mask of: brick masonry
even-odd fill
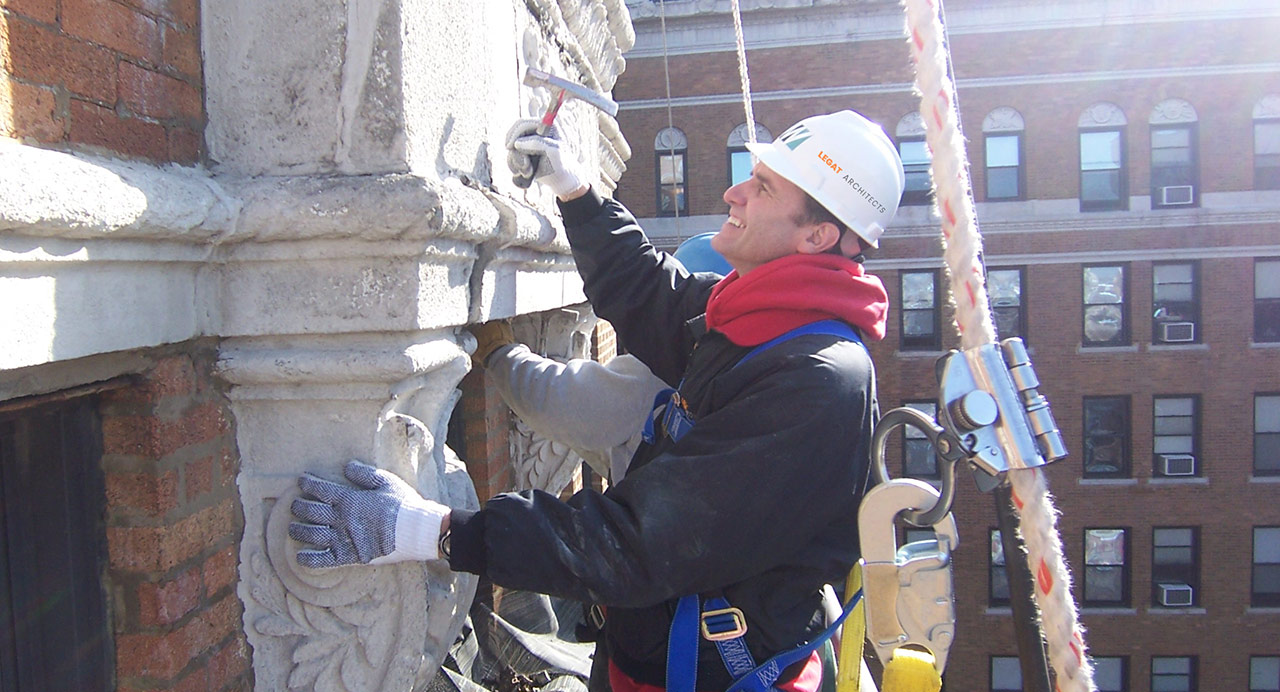
[[[204,122],[203,87],[199,39],[199,5],[197,0],[4,0],[0,5],[0,136],[51,146],[97,150],[160,162],[196,163],[201,159]]]
[[[112,602],[118,690],[181,690],[220,691],[253,689],[250,656],[242,627],[242,605],[235,592],[238,546],[244,526],[235,485],[238,460],[230,411],[211,374],[215,354],[210,345],[197,343],[165,350],[135,386],[106,394],[101,401],[103,459],[107,496],[108,589]]]

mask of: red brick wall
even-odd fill
[[[499,493],[512,489],[514,482],[511,453],[511,412],[493,387],[487,382],[482,369],[477,367],[472,369],[460,384],[462,395],[461,406],[463,441],[462,448],[454,450],[466,461],[468,473],[472,480],[481,503]]]
[[[198,347],[161,357],[137,386],[104,395],[101,405],[109,561],[107,581],[112,599],[118,690],[249,690],[252,686],[249,650],[242,628],[242,605],[236,594],[238,547],[244,526],[235,481],[239,465],[230,410],[211,378],[213,349]]]
[[[122,156],[192,164],[201,158],[204,119],[198,0],[1,0],[0,5],[0,135],[46,145],[101,148]]]

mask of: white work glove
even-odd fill
[[[573,168],[574,163],[571,151],[564,147],[558,131],[553,124],[544,136],[536,133],[540,119],[523,119],[516,121],[508,133],[506,143],[508,150],[507,162],[514,175],[514,182],[521,187],[526,187],[531,179],[543,184],[558,196],[563,196],[580,188],[584,184]]]
[[[357,461],[349,461],[344,468],[344,476],[358,487],[353,487],[328,481],[308,473],[300,477],[298,482],[304,496],[293,501],[291,511],[301,522],[289,523],[289,536],[300,542],[313,545],[318,549],[299,550],[297,562],[305,567],[322,568],[356,564],[378,565],[411,560],[419,561],[439,559],[438,546],[441,522],[452,511],[449,507],[422,497],[411,486],[394,474]]]

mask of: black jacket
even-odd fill
[[[680,264],[651,246],[625,207],[592,193],[561,206],[566,228],[587,295],[598,315],[613,324],[622,343],[661,378],[680,388],[697,422],[677,444],[665,439],[639,448],[624,480],[603,494],[582,490],[565,503],[539,490],[493,497],[479,513],[454,511],[451,567],[487,575],[496,584],[607,605],[607,638],[612,658],[634,680],[664,685],[666,641],[675,599],[690,593],[721,593],[745,614],[748,624],[747,642],[758,662],[800,643],[821,629],[820,587],[826,583],[841,583],[859,556],[856,511],[868,482],[870,432],[876,414],[873,365],[863,345],[827,335],[805,335],[780,344],[735,367],[750,348],[736,346],[714,330],[699,336],[696,326],[718,276],[689,274]],[[725,689],[731,681],[713,645],[702,641],[697,690]]]

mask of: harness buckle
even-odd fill
[[[703,638],[709,641],[716,642],[731,640],[743,636],[748,629],[745,616],[741,610],[735,607],[704,611],[701,615],[701,629]]]

